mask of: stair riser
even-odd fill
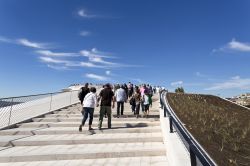
[[[32,119],[33,122],[79,122],[83,119],[81,118],[51,118],[45,119],[47,118],[42,119],[36,118],[38,119]],[[120,121],[124,122],[128,121],[126,122],[135,121],[143,121],[150,122],[148,121],[152,122],[159,121],[159,119],[155,118],[140,118],[139,120],[134,118],[129,119],[127,118],[112,118],[112,121]]]
[[[66,154],[54,155],[55,154],[48,155],[44,155],[26,156],[22,156],[4,157],[0,157],[0,162],[16,162],[35,161],[43,161],[60,160],[64,160],[83,159],[89,159],[104,158],[108,158],[127,157],[135,157],[152,156],[156,156],[165,155],[165,149],[160,149],[152,151],[150,150],[146,151],[146,150],[139,151],[135,151],[117,152],[105,152],[95,153],[75,154]]]
[[[64,110],[66,111],[54,111],[53,114],[81,114],[81,111],[77,110],[70,110],[72,111],[68,110]],[[153,110],[150,110],[150,113],[154,114],[159,113],[158,109],[157,111]],[[130,114],[134,112],[131,111],[128,111],[124,112],[124,114]],[[99,110],[95,110],[94,114],[99,114]],[[112,112],[114,113],[112,114],[116,114],[116,110]],[[139,112],[142,113],[142,111]]]
[[[27,131],[13,132],[9,131],[0,133],[0,135],[41,135],[58,134],[90,134],[90,132],[86,129],[88,128],[83,128],[83,132],[79,132],[77,127],[76,130],[72,131],[74,130],[66,131],[68,130],[58,131],[32,131],[34,132]],[[118,133],[148,133],[161,132],[161,130],[159,129],[144,129],[126,130],[127,129],[119,130],[102,130],[100,131],[96,129],[98,128],[93,128],[97,130],[95,130],[91,132],[100,133],[109,133],[113,134]]]
[[[44,116],[47,118],[53,118],[57,117],[64,118],[73,118],[77,117],[78,118],[83,116],[80,114],[66,114],[68,115],[64,114],[51,114]],[[136,116],[132,114],[128,115],[124,115],[120,117],[122,118],[135,118]],[[159,114],[155,114],[155,115],[153,114],[151,114],[147,117],[150,118],[158,118],[159,120]],[[94,116],[95,118],[99,118],[99,115],[95,114]],[[141,114],[140,113],[139,118],[142,118],[143,116],[143,114]],[[116,116],[117,115],[113,115],[112,118],[115,118]]]
[[[169,165],[167,162],[166,156],[153,156],[149,157],[148,156],[144,157],[131,157],[115,158],[111,158],[91,159],[83,159],[67,160],[47,161],[38,161],[24,162],[12,163],[14,162],[5,163],[1,163],[1,166],[27,166],[53,166],[55,165],[60,166],[64,166],[65,164],[68,166],[76,166],[74,165],[81,166],[100,165],[110,166],[123,165],[125,165],[120,163],[126,163],[126,165],[131,165],[135,166],[140,165],[144,166],[146,165],[165,166]],[[70,165],[69,163],[70,161]]]
[[[31,124],[33,123],[26,124],[22,124],[22,125],[18,127],[21,128],[29,128],[46,127],[79,127],[80,123],[82,122],[79,122],[79,124],[56,124],[58,123],[52,124]],[[127,125],[126,124],[116,123],[111,124],[116,127],[144,127],[155,126],[159,126],[159,123],[146,123],[140,124],[132,123],[131,125],[131,123]],[[92,126],[94,127],[98,127],[98,124],[97,123],[93,123]],[[106,127],[107,127],[107,124],[105,123],[101,126]],[[88,123],[87,123],[84,125],[88,126]]]
[[[162,137],[153,137],[149,138],[138,138],[114,139],[102,139],[84,140],[65,140],[47,141],[21,141],[13,142],[11,143],[15,146],[38,146],[55,145],[62,145],[67,144],[65,145],[83,144],[95,144],[112,143],[135,143],[140,142],[138,143],[147,142],[160,142],[162,141]],[[7,142],[6,145],[8,144]]]
[[[4,147],[9,145],[9,142],[0,142],[0,147]]]

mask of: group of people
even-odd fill
[[[149,109],[152,104],[152,97],[155,92],[156,94],[156,87],[151,87],[153,86],[142,84],[144,85],[136,86],[129,82],[128,84],[116,84],[113,86],[110,84],[105,84],[97,97],[96,92],[96,88],[94,87],[89,88],[89,84],[87,83],[81,88],[79,92],[78,97],[83,107],[82,112],[83,117],[81,125],[79,127],[79,131],[82,131],[82,128],[87,120],[89,115],[89,130],[93,130],[92,125],[94,112],[94,108],[99,106],[100,101],[100,107],[99,118],[98,129],[102,129],[103,118],[106,117],[108,118],[108,128],[111,128],[111,120],[112,110],[115,106],[115,101],[117,104],[117,118],[123,115],[124,111],[124,103],[129,101],[132,111],[137,118],[139,117],[140,107],[143,113],[143,116],[148,117],[149,113]]]

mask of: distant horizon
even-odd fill
[[[212,0],[208,1],[192,0],[167,1],[163,0],[153,1],[112,0],[102,1],[94,0],[90,1],[84,0],[69,1],[65,0],[40,0],[35,1],[29,0],[24,1],[8,0],[1,0],[0,5],[0,74],[1,78],[0,85],[0,96],[7,97],[51,92],[55,92],[75,82],[98,82],[103,83],[108,82],[112,83],[121,82],[126,83],[130,81],[136,84],[145,83],[163,86],[172,91],[178,87],[184,87],[186,92],[202,94],[211,94],[226,97],[236,96],[243,93],[250,92],[250,74],[249,70],[250,52],[250,19],[250,1],[220,0],[222,1]]]

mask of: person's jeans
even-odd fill
[[[136,105],[131,105],[132,113],[133,111],[135,116],[136,113]]]
[[[141,107],[143,113],[144,111],[144,102],[141,102]]]
[[[84,107],[82,112],[83,116],[82,125],[84,126],[86,121],[88,117],[88,114],[90,116],[89,121],[89,125],[92,125],[94,110],[94,108],[86,107]]]
[[[117,102],[117,116],[120,116],[120,106],[121,108],[121,115],[123,115],[124,107],[124,102]]]
[[[136,104],[135,110],[135,114],[138,115],[139,115],[140,108],[140,104]]]
[[[111,114],[112,110],[111,112],[111,106],[101,106],[100,109],[99,122],[98,127],[101,128],[102,127],[103,117],[106,111],[108,118],[108,128],[111,128]]]

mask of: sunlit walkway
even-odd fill
[[[156,96],[153,99],[153,105],[148,118],[141,118],[136,119],[131,111],[129,103],[125,104],[124,116],[116,119],[116,108],[113,110],[112,129],[107,129],[107,119],[104,119],[103,126],[103,130],[97,130],[99,107],[95,109],[94,121],[92,127],[95,129],[92,131],[88,131],[88,120],[82,132],[78,132],[78,127],[81,121],[82,117],[80,113],[81,107],[79,104],[70,106],[70,107],[56,111],[52,114],[48,114],[42,118],[34,118],[33,122],[20,124],[18,128],[0,131],[0,165],[54,165],[129,165],[167,165],[166,152],[163,141],[159,118],[158,104]]]

